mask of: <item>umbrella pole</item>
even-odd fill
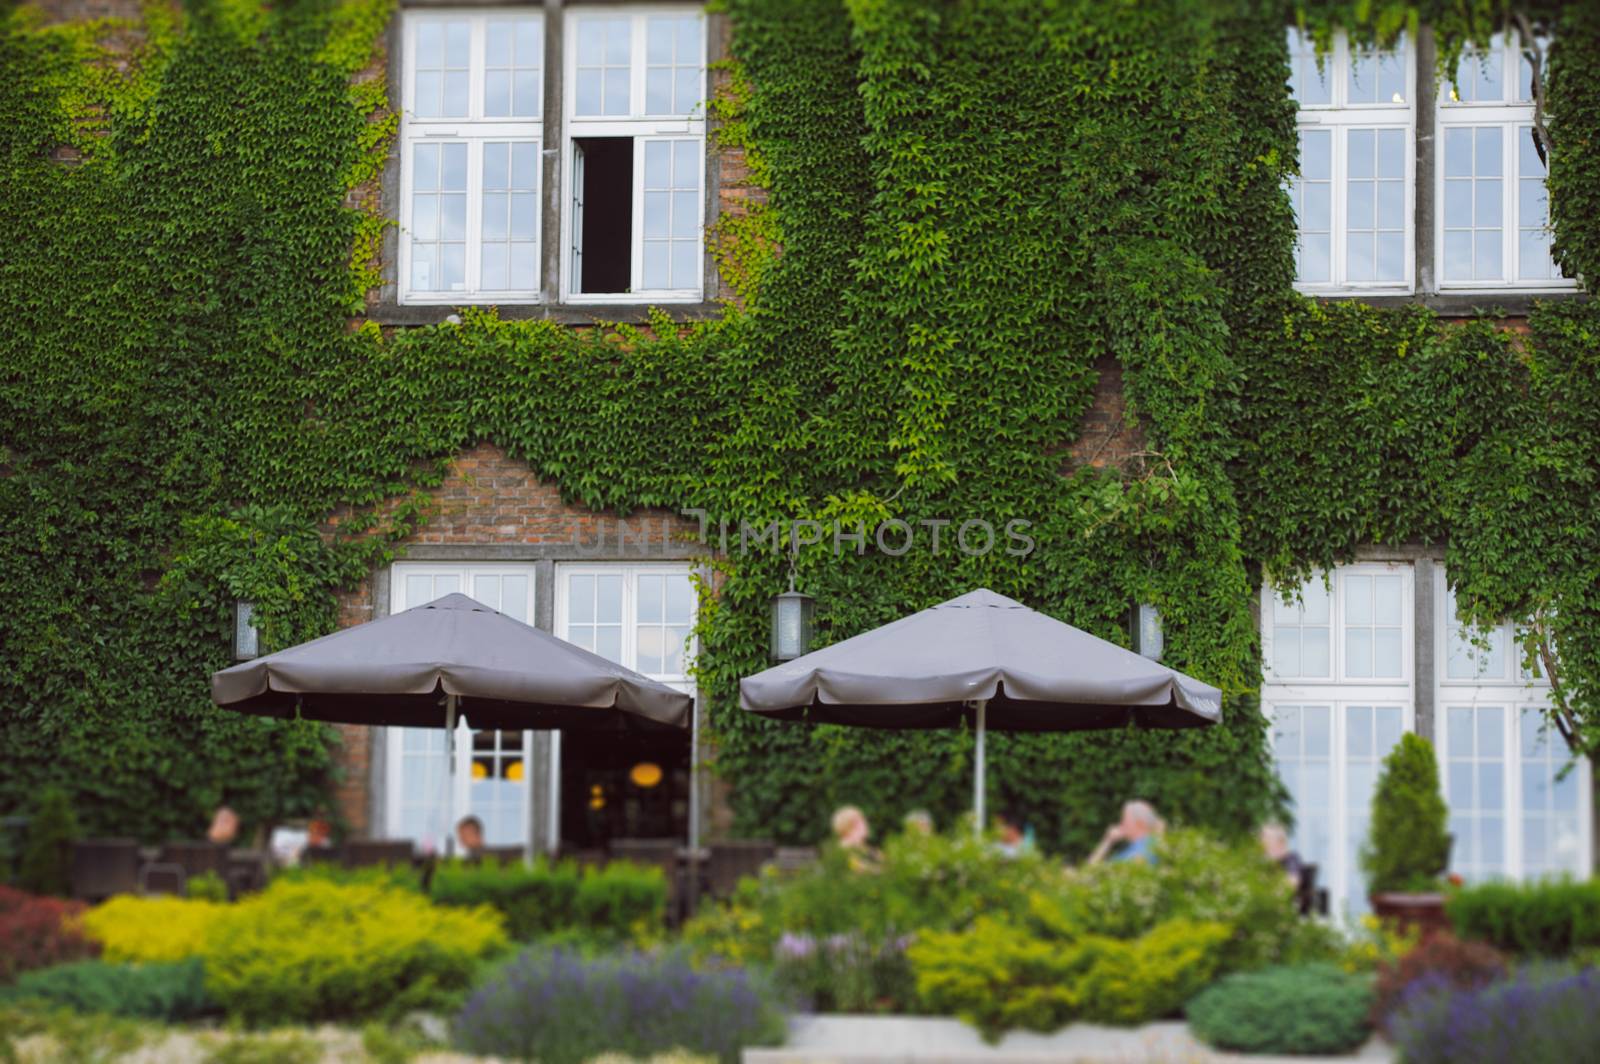
[[[446,857],[454,856],[455,840],[455,790],[456,778],[455,737],[458,708],[458,695],[446,694],[446,726],[447,788],[446,805],[447,821],[445,828],[443,851]]]
[[[985,783],[986,767],[985,760],[986,714],[987,700],[978,700],[974,703],[975,713],[975,772],[974,795],[975,829],[981,837],[985,829]]]

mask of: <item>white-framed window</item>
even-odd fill
[[[1390,50],[1379,51],[1352,45],[1343,33],[1336,35],[1331,51],[1319,57],[1309,37],[1290,27],[1291,89],[1299,107],[1300,171],[1287,186],[1297,219],[1297,285],[1304,290],[1329,294],[1376,291],[1410,292],[1414,270],[1413,227],[1414,197],[1415,57],[1403,35]]]
[[[563,207],[562,299],[572,302],[694,302],[704,297],[706,35],[704,14],[699,6],[666,5],[570,8],[565,33],[565,141],[563,149],[571,191]]]
[[[697,600],[689,566],[679,563],[564,563],[557,566],[556,635],[669,686],[692,691],[690,672],[693,658],[692,639]]]
[[[1264,668],[1263,709],[1270,722],[1275,765],[1291,796],[1295,820],[1291,840],[1301,858],[1318,866],[1318,884],[1328,890],[1333,913],[1345,917],[1359,916],[1368,906],[1358,853],[1367,836],[1372,795],[1380,763],[1414,721],[1412,569],[1408,564],[1363,563],[1336,568],[1331,574],[1317,574],[1300,586],[1289,601],[1270,585],[1262,589],[1261,609]]]
[[[1295,812],[1292,844],[1303,860],[1318,865],[1318,884],[1328,888],[1332,910],[1342,915],[1359,915],[1367,910],[1366,890],[1358,855],[1367,835],[1371,803],[1380,764],[1410,726],[1410,706],[1399,700],[1356,702],[1326,701],[1289,702],[1272,699],[1263,704],[1273,730],[1273,751],[1277,771],[1289,791]]]
[[[1440,288],[1558,289],[1575,287],[1575,282],[1563,277],[1550,256],[1549,208],[1545,185],[1546,167],[1536,148],[1533,132],[1532,70],[1513,35],[1498,34],[1487,50],[1468,50],[1461,58],[1454,80],[1441,82],[1437,104],[1438,175],[1436,189],[1439,225],[1436,250]]]
[[[1592,845],[1588,798],[1592,771],[1586,758],[1574,762],[1565,743],[1548,719],[1549,683],[1523,663],[1515,625],[1509,622],[1474,631],[1457,618],[1455,596],[1441,567],[1436,574],[1436,659],[1441,663],[1435,700],[1437,748],[1454,843],[1451,868],[1467,879],[1526,878],[1555,874],[1587,875]]]
[[[489,302],[510,304],[537,302],[540,292],[540,204],[544,50],[542,13],[535,7],[409,10],[403,16],[399,297],[406,304]]]
[[[445,729],[387,728],[385,833],[392,838],[409,838],[424,851],[441,852],[454,827],[450,819],[473,815],[483,821],[485,844],[492,846],[522,846],[529,837],[531,731],[473,731],[464,720],[456,730],[454,792],[446,760]],[[534,623],[534,566],[523,563],[396,562],[390,573],[391,612],[400,612],[448,594],[461,593],[526,624]]]
[[[1293,599],[1286,602],[1275,588],[1263,587],[1261,604],[1263,653],[1267,682],[1302,686],[1328,683],[1390,686],[1410,683],[1412,666],[1412,568],[1407,564],[1363,563],[1338,567],[1325,581],[1321,574],[1313,577],[1295,591]]]

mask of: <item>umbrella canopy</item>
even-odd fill
[[[1205,727],[1221,719],[1221,691],[986,589],[980,589],[741,680],[741,708],[777,719],[885,728],[920,729],[959,726],[971,719],[976,737],[974,807],[979,828],[984,824],[985,730],[1060,731],[1119,728],[1131,724],[1155,728]]]
[[[212,697],[220,706],[254,714],[360,724],[442,728],[448,724],[442,706],[447,695],[475,729],[543,730],[688,727],[692,713],[692,697],[490,608],[462,594],[451,594],[426,604],[227,668],[212,675]]]
[[[741,708],[775,718],[882,728],[936,728],[957,726],[974,715],[976,703],[986,703],[986,727],[1001,730],[1054,731],[1118,728],[1127,724],[1161,728],[1206,726],[1221,719],[1221,691],[987,589],[980,589],[743,679],[740,686]]]

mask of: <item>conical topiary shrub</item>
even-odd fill
[[[1448,864],[1451,839],[1447,832],[1447,810],[1441,791],[1434,747],[1424,738],[1408,732],[1385,759],[1372,801],[1369,836],[1360,857],[1370,893],[1432,891]]]

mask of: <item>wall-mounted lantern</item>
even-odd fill
[[[790,661],[806,653],[812,638],[814,599],[795,590],[791,579],[791,589],[774,597],[771,604],[770,656],[777,661]]]
[[[1132,647],[1139,654],[1153,661],[1160,661],[1164,650],[1164,638],[1161,614],[1155,606],[1141,603],[1134,606],[1130,614],[1130,632]]]
[[[254,604],[246,600],[237,600],[235,606],[234,641],[234,657],[241,661],[260,656],[260,645],[259,632],[254,623]]]

